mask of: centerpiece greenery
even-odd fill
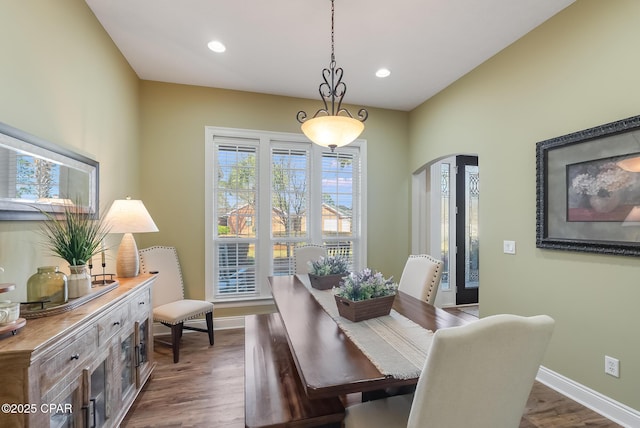
[[[340,315],[355,322],[367,319],[389,314],[397,291],[397,284],[393,282],[392,277],[386,278],[379,272],[375,272],[368,268],[366,268],[359,272],[353,272],[343,278],[339,287],[334,289],[334,295],[338,309]]]
[[[59,219],[55,214],[41,211],[47,218],[41,228],[41,234],[46,240],[45,246],[51,253],[60,257],[73,266],[85,265],[102,250],[101,245],[108,232],[107,228],[97,214],[88,214],[77,204],[72,205],[65,205],[63,213]]]
[[[86,213],[78,203],[71,205],[65,205],[63,213],[56,214],[40,211],[47,218],[40,230],[41,235],[46,239],[44,246],[54,255],[58,256],[68,262],[71,274],[68,278],[68,294],[70,298],[80,297],[91,291],[91,278],[86,269],[86,265],[95,255],[104,250],[102,243],[109,230],[97,214]]]
[[[348,259],[343,256],[337,255],[335,256],[322,257],[319,259],[314,261],[310,261],[309,264],[312,274],[319,276],[332,275],[338,275],[336,274],[344,275],[349,273]]]
[[[335,255],[333,256],[321,257],[320,259],[308,262],[310,269],[309,276],[311,284],[314,288],[326,290],[337,286],[342,278],[349,273],[349,263],[346,257],[339,255]]]
[[[358,301],[387,296],[396,294],[397,286],[393,281],[391,277],[387,279],[379,272],[375,272],[368,268],[366,268],[359,272],[352,272],[341,280],[340,287],[336,289],[334,294],[353,301]]]

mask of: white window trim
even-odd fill
[[[246,138],[259,140],[258,159],[269,158],[272,144],[279,144],[278,141],[310,144],[313,170],[319,170],[321,166],[322,152],[327,149],[313,144],[302,134],[209,126],[205,126],[205,292],[205,298],[210,301],[222,302],[232,306],[234,302],[241,306],[253,301],[257,303],[272,298],[267,281],[260,281],[264,260],[271,260],[271,257],[256,260],[257,294],[252,296],[221,299],[215,297],[215,273],[214,264],[209,260],[214,260],[215,254],[214,236],[216,232],[213,226],[216,224],[213,192],[214,174],[213,162],[215,151],[215,137]],[[345,148],[358,146],[360,161],[359,200],[355,201],[360,217],[357,223],[358,230],[356,234],[361,249],[358,259],[353,261],[357,269],[365,268],[367,261],[367,218],[366,214],[367,200],[367,142],[363,139],[358,139]],[[258,167],[260,189],[269,188],[271,169]],[[258,193],[258,205],[261,212],[269,212],[272,199]],[[259,231],[270,229],[271,216],[259,216],[257,226]],[[271,239],[258,239],[260,254],[270,254]],[[310,194],[314,195],[322,192],[321,180],[310,180]],[[310,239],[321,240],[321,225],[320,221],[310,232]],[[311,198],[310,209],[315,212],[321,209],[321,198]]]

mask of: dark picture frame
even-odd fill
[[[633,256],[640,256],[640,218],[635,218],[635,212],[640,213],[640,115],[536,143],[536,244],[537,248]],[[627,164],[637,159],[639,164],[630,171]]]

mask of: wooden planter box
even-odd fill
[[[340,315],[341,316],[355,322],[386,315],[390,313],[395,297],[395,295],[388,296],[359,301],[352,301],[335,295],[336,304]]]
[[[321,290],[327,290],[339,285],[341,279],[349,274],[340,274],[319,276],[308,273],[311,285],[313,288]]]

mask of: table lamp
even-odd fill
[[[141,200],[133,200],[128,197],[123,200],[115,200],[106,215],[104,221],[109,229],[109,233],[125,233],[118,250],[116,264],[116,273],[117,277],[134,277],[138,275],[139,271],[139,256],[137,246],[132,233],[158,232],[159,230],[144,205]]]

